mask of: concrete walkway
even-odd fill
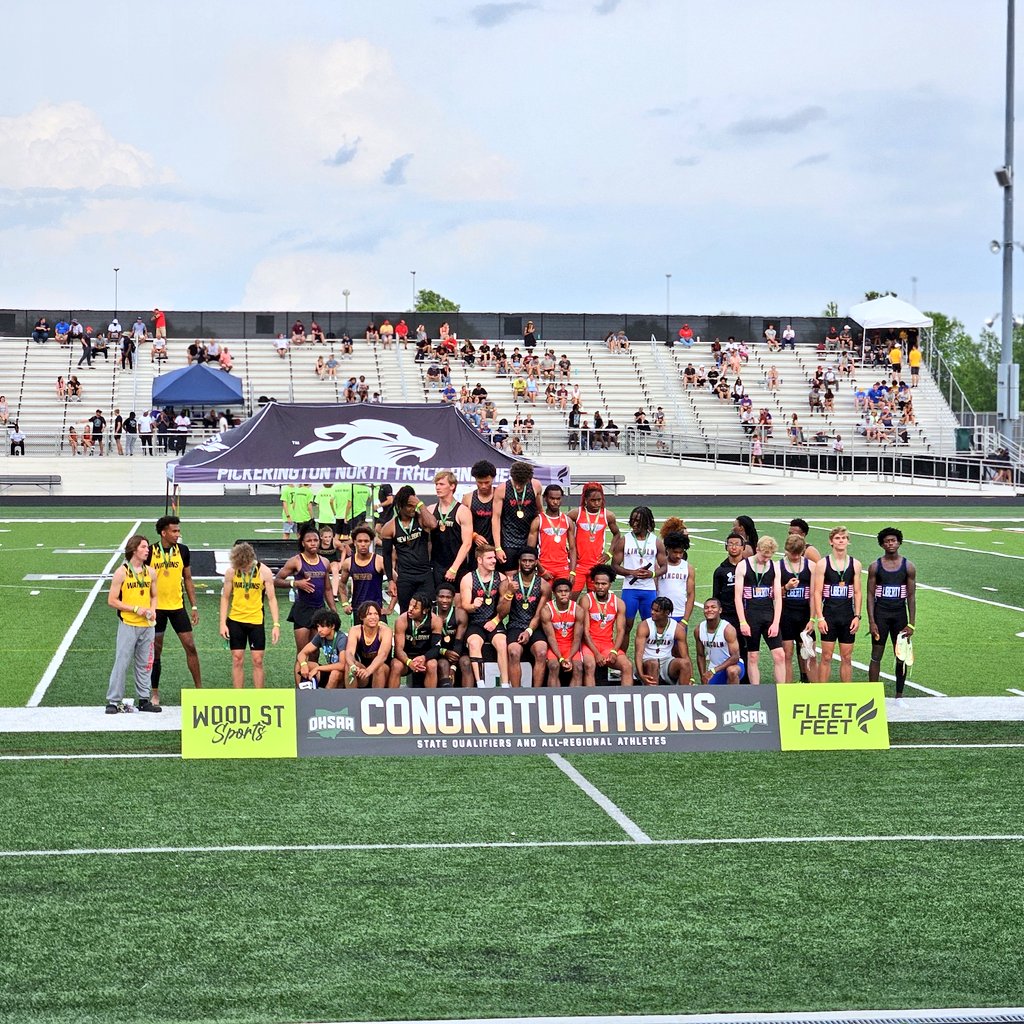
[[[0,732],[106,732],[181,731],[181,707],[167,705],[160,714],[134,712],[106,716],[103,705],[83,707],[0,708]],[[886,699],[888,722],[995,721],[1024,721],[1024,697],[958,697]]]

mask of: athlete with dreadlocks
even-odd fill
[[[621,535],[615,515],[606,508],[604,491],[601,483],[589,482],[583,485],[580,507],[566,513],[575,526],[576,560],[575,576],[569,575],[573,586],[572,596],[575,601],[589,585],[590,571],[595,565],[607,563],[609,557],[606,551],[607,534],[611,534],[613,543]]]
[[[740,534],[744,539],[743,557],[749,558],[754,557],[759,539],[756,527],[750,516],[740,514],[734,521],[733,532]]]
[[[902,652],[902,645],[897,646],[900,638],[909,639],[915,630],[917,570],[913,563],[899,553],[904,534],[897,527],[886,527],[877,534],[877,541],[884,554],[869,565],[866,604],[872,642],[871,657],[869,667],[869,681],[878,681],[885,648],[890,638],[896,652]],[[897,653],[895,665],[895,695],[902,698],[905,684],[907,664]]]
[[[639,612],[641,619],[650,618],[652,602],[657,595],[655,579],[657,568],[666,564],[664,543],[655,533],[655,523],[652,510],[646,506],[636,506],[629,515],[629,532],[615,538],[612,545],[611,562],[615,572],[625,577],[622,592],[622,599],[625,605],[625,643],[628,643],[633,623]]]

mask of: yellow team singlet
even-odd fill
[[[162,611],[173,611],[183,608],[183,585],[184,563],[182,554],[177,544],[165,549],[157,542],[153,547],[150,564],[156,574],[157,590],[157,607]]]
[[[149,608],[151,601],[151,579],[148,569],[144,566],[138,574],[129,564],[125,563],[126,576],[120,588],[119,599],[126,604],[139,607],[141,612]],[[152,625],[143,614],[136,614],[131,609],[118,612],[120,618],[126,625],[145,627]]]
[[[244,572],[236,570],[234,574],[228,617],[237,622],[251,624],[261,624],[264,620],[263,598],[264,590],[264,582],[260,575],[260,564],[258,561],[251,570]]]

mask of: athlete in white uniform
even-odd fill
[[[745,677],[745,667],[741,659],[736,628],[722,618],[721,602],[716,598],[708,598],[703,607],[705,618],[696,631],[696,656],[698,672],[702,683],[713,685],[738,683]]]
[[[646,685],[690,685],[692,677],[692,665],[688,654],[686,628],[672,618],[673,606],[671,600],[665,597],[656,597],[652,603],[652,614],[639,625],[635,641],[635,662],[637,677]]]

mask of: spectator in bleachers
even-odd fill
[[[441,401],[450,404],[455,404],[457,397],[457,393],[454,385],[449,382],[441,389]]]
[[[527,379],[525,396],[525,400],[529,403],[536,404],[538,393],[538,384],[536,379],[532,376]]]
[[[46,317],[40,317],[35,324],[31,336],[33,341],[40,344],[44,343],[49,339],[50,328]]]
[[[56,341],[62,346],[70,344],[68,336],[70,329],[70,325],[67,320],[62,319],[57,322],[54,329]]]
[[[385,318],[380,325],[378,333],[384,348],[389,349],[393,343],[394,337],[394,328],[389,319]]]
[[[515,346],[509,358],[509,362],[513,375],[523,371],[523,356],[518,346]]]
[[[548,349],[544,354],[539,363],[539,370],[541,379],[548,381],[552,381],[555,379],[556,361],[552,352]]]
[[[477,349],[477,364],[482,368],[487,368],[491,366],[492,362],[492,349],[486,338]]]
[[[306,340],[305,327],[301,320],[296,320],[291,329],[291,345],[302,345]]]
[[[187,359],[187,365],[191,365],[194,363],[200,363],[204,361],[204,348],[200,339],[194,339],[192,343],[188,346],[186,351]]]
[[[83,325],[76,319],[72,319],[71,324],[71,336],[79,345],[81,350],[80,357],[76,367],[81,367],[83,362],[91,369],[93,353],[91,339],[85,332]]]
[[[279,334],[274,343],[274,347],[279,357],[283,359],[287,357],[290,349],[290,344],[288,340],[283,334]]]
[[[324,379],[336,379],[337,370],[339,363],[332,350],[324,364]]]
[[[708,386],[709,382],[708,377],[708,372],[703,363],[696,368],[695,386],[702,389]]]
[[[314,366],[314,372],[317,378],[321,380],[324,380],[326,376],[326,368],[325,361],[322,355],[319,355]]]
[[[425,362],[430,354],[430,340],[418,338],[416,342],[416,350],[414,358],[414,362]]]
[[[343,389],[343,398],[346,403],[353,403],[356,401],[357,389],[357,377],[351,375],[346,382]]]
[[[215,338],[211,338],[205,347],[206,362],[219,362],[221,347]]]
[[[122,332],[120,342],[121,349],[120,356],[120,368],[123,370],[129,370],[134,369],[134,358],[136,346],[133,335],[128,332]]]
[[[743,362],[738,342],[731,342],[727,352],[726,363],[730,372],[734,374],[740,374],[742,369]]]
[[[769,390],[775,390],[778,388],[780,381],[779,371],[773,363],[769,368],[766,374],[766,385]]]
[[[67,390],[65,381],[63,375],[57,377],[56,385],[55,387],[58,400],[65,401],[67,396]]]
[[[218,361],[220,369],[226,372],[230,372],[233,368],[233,358],[229,350],[227,345],[222,345]]]
[[[574,404],[570,410],[568,416],[568,425],[569,429],[568,442],[570,449],[578,449],[580,442],[579,432],[581,428],[583,418],[582,413],[578,405]]]
[[[168,358],[167,343],[165,338],[159,337],[154,339],[151,348],[151,363],[158,361],[163,361]]]
[[[557,391],[557,387],[553,381],[548,383],[545,392],[545,403],[549,406],[554,406],[556,402]]]
[[[10,415],[9,407],[5,395],[0,395],[0,425],[6,426],[8,423]]]
[[[616,333],[614,330],[609,332],[605,339],[605,344],[609,351],[613,353],[616,351]]]
[[[758,418],[758,425],[759,433],[766,438],[772,438],[773,420],[771,411],[767,408],[762,408],[759,413]]]
[[[835,325],[831,325],[828,329],[823,339],[824,348],[828,350],[839,348],[839,333]]]
[[[794,412],[792,415],[790,425],[788,431],[791,446],[801,446],[804,442],[804,436],[802,427],[799,422],[798,415]]]
[[[713,341],[710,347],[710,350],[712,358],[716,367],[721,367],[723,356],[723,347],[718,336]]]
[[[534,349],[537,343],[535,323],[531,319],[525,326],[523,334],[523,340],[524,348],[530,351]]]
[[[504,450],[506,442],[509,436],[508,423],[507,419],[503,418],[498,421],[497,426],[492,435],[492,443],[499,448]]]
[[[468,367],[474,366],[476,359],[476,348],[468,338],[463,344],[460,351],[464,365]]]
[[[678,330],[678,339],[680,344],[685,348],[691,348],[694,342],[694,332],[687,322]]]
[[[124,420],[120,413],[119,408],[114,407],[113,412],[114,418],[112,428],[112,436],[118,455],[124,456],[124,450],[122,444],[122,437],[124,426]]]
[[[558,406],[561,411],[565,411],[568,406],[569,391],[563,382],[559,386],[556,393],[556,397]]]
[[[323,330],[317,322],[314,319],[311,323],[309,331],[309,337],[312,342],[316,344],[325,344],[325,339]]]
[[[813,413],[821,411],[823,407],[821,390],[817,380],[812,380],[808,395],[809,412]]]
[[[732,398],[734,405],[739,405],[745,396],[746,392],[741,378],[737,377],[732,387],[731,392]]]
[[[82,387],[81,383],[75,374],[69,376],[67,384],[67,396],[70,401],[80,402],[82,395]]]
[[[749,436],[755,434],[756,424],[752,409],[746,408],[740,412],[740,423],[744,434]]]
[[[369,385],[366,379],[365,375],[360,375],[357,382],[356,391],[357,397],[359,402],[364,403],[368,401],[369,395]]]
[[[903,355],[901,346],[898,341],[893,343],[888,353],[888,361],[890,365],[894,381],[898,382],[901,378],[902,370],[902,359]]]
[[[175,449],[180,455],[185,452],[189,433],[191,428],[191,421],[188,408],[182,408],[179,414],[174,418],[175,430]]]
[[[25,446],[26,434],[21,431],[17,422],[11,423],[11,431],[9,435],[10,447],[10,454],[13,456],[25,456]]]
[[[716,394],[719,382],[722,375],[720,371],[716,366],[712,366],[706,373],[706,381],[708,390]]]
[[[435,362],[429,365],[426,372],[426,376],[428,387],[432,390],[437,389],[441,383],[441,369],[439,364]]]
[[[568,381],[571,377],[571,362],[567,355],[563,353],[563,354],[558,361],[558,374],[560,380]]]
[[[137,348],[146,340],[147,330],[146,325],[141,316],[137,316],[131,328],[131,333]]]
[[[124,420],[123,427],[125,439],[125,449],[128,456],[134,456],[138,434],[138,423],[135,412],[131,411],[126,419]]]
[[[493,354],[495,366],[495,371],[498,376],[507,376],[509,372],[509,367],[507,354],[503,346],[499,344],[494,347]]]
[[[621,330],[616,333],[616,351],[628,351],[630,347],[630,343],[625,331]]]
[[[835,409],[834,400],[835,394],[831,387],[826,384],[823,399],[823,411],[827,414],[834,413]]]
[[[72,456],[77,456],[79,449],[79,437],[74,423],[70,423],[68,430],[68,444],[70,448]]]
[[[682,373],[682,382],[684,387],[692,387],[696,385],[697,377],[697,371],[691,360],[687,364]]]
[[[107,336],[103,333],[91,337],[91,345],[93,358],[100,354],[104,356],[105,361],[109,361],[109,346]],[[92,331],[91,327],[86,326],[86,334],[90,335]]]
[[[847,323],[839,334],[839,346],[841,350],[846,351],[852,349],[853,339],[850,325]]]
[[[383,398],[380,392],[374,391],[370,399],[370,404],[383,404]]]
[[[122,330],[121,326],[117,317],[116,316],[108,323],[107,334],[109,341],[116,343],[120,341]]]
[[[714,391],[720,402],[725,402],[729,400],[731,395],[731,390],[728,379],[725,375],[722,374]]]
[[[782,333],[782,340],[781,349],[785,349],[787,346],[791,349],[795,350],[796,333],[791,324],[787,324]]]
[[[404,318],[400,318],[394,329],[395,338],[405,347],[408,347],[409,333],[409,327]]]
[[[521,372],[515,374],[512,381],[511,386],[513,398],[518,401],[525,398],[527,383],[526,379]]]
[[[773,323],[769,323],[764,332],[764,335],[768,350],[776,353],[779,349],[777,334]]]
[[[95,413],[90,417],[88,421],[91,437],[91,441],[88,454],[93,455],[93,448],[97,449],[100,456],[104,455],[103,435],[106,425],[106,421],[100,409],[96,409]]]
[[[580,384],[574,383],[569,388],[569,403],[579,405],[581,409],[584,403],[581,392]]]

